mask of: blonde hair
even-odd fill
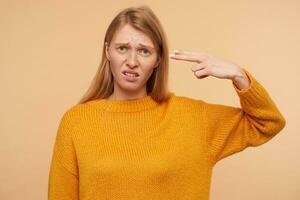
[[[148,6],[144,5],[137,7],[129,7],[123,10],[113,19],[106,32],[103,44],[102,58],[96,74],[94,77],[90,86],[78,103],[81,104],[93,100],[105,98],[109,97],[113,93],[114,85],[112,72],[109,66],[109,62],[105,54],[106,43],[110,44],[114,34],[121,26],[128,24],[137,29],[145,33],[152,41],[158,54],[159,64],[153,71],[146,84],[147,94],[151,96],[155,101],[159,103],[168,99],[171,93],[169,91],[168,86],[169,64],[169,55],[166,35],[159,20]]]

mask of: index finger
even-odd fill
[[[170,54],[170,58],[178,60],[182,60],[195,62],[199,63],[204,61],[208,59],[209,55],[206,53],[193,52],[178,50],[174,50],[174,54]]]

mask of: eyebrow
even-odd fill
[[[155,48],[153,47],[152,46],[140,43],[139,44],[140,46],[147,47],[153,49]],[[126,43],[115,43],[116,47],[118,45],[127,45],[130,43],[128,42]]]

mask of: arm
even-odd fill
[[[193,52],[177,50],[170,57],[176,60],[182,60],[194,62],[198,64],[191,68],[197,78],[202,79],[211,76],[222,79],[231,79],[234,87],[240,99],[241,108],[232,107],[223,105],[204,103],[205,121],[204,125],[206,136],[207,152],[209,152],[214,163],[229,155],[243,150],[248,146],[258,146],[268,141],[284,128],[286,121],[265,89],[252,77],[250,73],[233,62],[221,59],[211,54],[203,52]]]
[[[241,151],[249,146],[257,146],[267,142],[283,129],[285,126],[286,121],[267,92],[247,70],[243,69],[250,81],[250,86],[243,89],[238,89],[233,81],[233,86],[240,99],[241,108],[232,107],[223,105],[205,103],[206,119],[208,120],[207,127],[209,133],[206,138],[208,151],[211,155],[214,162],[216,162],[230,155]]]
[[[58,200],[62,199],[67,200],[74,200],[79,199],[79,180],[78,171],[77,160],[71,135],[73,130],[72,131],[71,117],[69,113],[70,112],[66,112],[63,117],[58,128],[53,153],[49,174],[48,191],[48,200]]]

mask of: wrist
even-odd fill
[[[246,89],[250,87],[250,81],[248,77],[243,70],[240,70],[233,76],[232,81],[233,83],[237,88],[243,90],[241,89]]]

